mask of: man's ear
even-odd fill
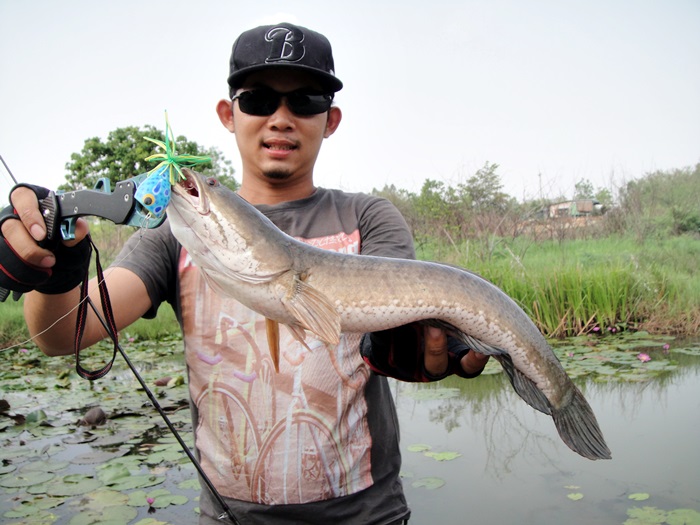
[[[221,122],[231,133],[235,133],[232,108],[232,101],[226,99],[222,99],[217,103],[216,110],[218,115]]]
[[[324,138],[329,138],[337,129],[342,119],[342,113],[339,107],[331,107],[328,113],[328,117],[324,134]]]

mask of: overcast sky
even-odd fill
[[[335,4],[327,1],[277,2],[146,0],[0,0],[0,153],[18,179],[54,188],[65,181],[65,164],[89,137],[105,138],[110,131],[123,126],[151,124],[163,128],[166,109],[175,134],[221,150],[240,174],[240,162],[233,137],[220,125],[214,107],[227,93],[228,60],[232,43],[240,32],[260,24],[288,21],[323,32],[333,44],[337,75],[346,84],[335,100],[344,112],[340,128],[324,145],[315,171],[317,185],[367,192],[388,184],[416,192],[427,177],[453,185],[463,182],[487,162],[498,164],[505,191],[519,199],[572,194],[575,182],[587,178],[597,187],[613,188],[650,171],[696,165],[700,160],[700,8],[699,0],[561,0],[357,1]],[[0,165],[0,202],[4,202],[12,181]]]

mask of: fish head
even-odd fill
[[[184,178],[173,185],[168,213],[170,226],[174,236],[187,251],[198,266],[202,268],[210,281],[224,282],[232,280],[250,282],[267,281],[273,276],[290,267],[287,254],[280,247],[281,243],[275,235],[284,236],[265,216],[230,189],[223,185],[214,177],[206,177],[188,169],[182,169]]]

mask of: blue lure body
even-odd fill
[[[137,188],[134,198],[150,213],[158,219],[163,216],[170,201],[171,189],[171,182],[167,165],[162,165],[144,180]]]

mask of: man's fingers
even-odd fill
[[[74,232],[75,238],[70,241],[63,241],[64,244],[69,247],[73,247],[83,240],[89,232],[89,228],[88,223],[84,218],[79,218],[75,223],[75,228]]]
[[[445,332],[438,328],[428,326],[424,328],[425,345],[424,360],[424,368],[431,376],[439,376],[445,373],[448,367],[448,353],[447,336]]]
[[[37,196],[30,188],[20,186],[15,189],[10,196],[11,202],[16,212],[27,231],[29,231],[35,241],[42,241],[46,236],[46,227],[41,213],[39,209]]]
[[[468,374],[475,374],[481,372],[484,368],[489,360],[489,356],[472,350],[463,356],[460,363],[464,371]]]
[[[2,225],[2,235],[5,239],[7,243],[18,257],[30,265],[41,268],[48,268],[53,267],[56,261],[55,256],[52,252],[37,245],[36,241],[30,234],[21,222],[14,219],[4,221]]]

